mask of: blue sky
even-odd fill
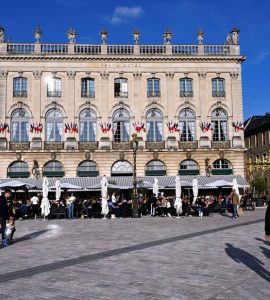
[[[205,31],[204,43],[214,43],[221,44],[225,42],[228,32],[234,27],[241,28],[240,37],[241,53],[247,56],[247,60],[243,65],[243,85],[244,115],[245,119],[251,115],[262,114],[270,111],[270,98],[268,88],[270,84],[270,76],[266,74],[270,67],[270,0],[264,0],[165,0],[70,0],[1,0],[0,23],[5,29],[6,38],[10,38],[14,42],[34,42],[33,32],[36,25],[40,25],[43,32],[42,42],[67,43],[66,30],[72,26],[78,32],[77,43],[100,43],[99,33],[104,25],[109,33],[107,43],[133,43],[131,33],[136,25],[141,32],[140,43],[163,43],[162,34],[168,25],[173,33],[173,44],[188,44],[197,43],[196,36],[196,30],[200,27]]]

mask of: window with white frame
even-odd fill
[[[95,80],[92,78],[88,78],[82,78],[81,81],[81,97],[86,98],[94,98],[95,96]]]
[[[187,141],[194,141],[195,139],[195,132],[196,132],[195,128],[196,119],[195,114],[190,108],[186,108],[182,110],[181,110],[179,114],[179,126],[180,132],[179,130],[180,137],[180,141],[186,142]]]
[[[213,162],[213,169],[230,169],[232,168],[230,162],[224,159],[219,159]]]
[[[113,128],[114,142],[126,142],[130,141],[130,116],[128,111],[124,109],[121,108],[121,109],[116,110],[113,115]]]
[[[81,143],[82,142],[94,142],[96,141],[97,123],[97,117],[95,111],[87,108],[87,109],[82,110],[80,114],[80,135],[79,135]]]
[[[213,141],[224,141],[228,139],[227,127],[228,119],[227,114],[225,110],[221,108],[217,108],[213,110],[211,116],[211,126],[213,131],[212,137]]]
[[[7,173],[8,177],[29,177],[29,168],[27,163],[23,161],[16,161],[12,163],[11,163],[8,168]]]
[[[13,79],[13,97],[27,97],[27,78],[21,77],[17,77]]]
[[[43,168],[43,174],[44,176],[53,177],[60,177],[64,176],[64,169],[63,164],[59,161],[54,160],[46,163]]]
[[[99,172],[98,171],[98,167],[95,161],[86,160],[82,162],[78,165],[77,171],[77,175],[80,177],[86,177],[98,176]]]
[[[126,98],[128,97],[128,80],[124,78],[118,78],[114,80],[114,93],[115,97]]]
[[[11,115],[11,141],[14,142],[28,142],[29,140],[29,116],[28,112],[24,109],[23,108],[19,108],[15,110],[14,110]]]
[[[185,160],[180,163],[179,174],[180,175],[198,175],[199,173],[199,168],[197,163],[196,162],[196,161],[190,159],[186,159],[188,160]]]
[[[160,79],[156,78],[151,78],[147,79],[147,97],[159,97],[161,96],[160,87]]]
[[[162,176],[166,175],[166,166],[163,161],[157,160],[153,160],[149,162],[148,162],[145,169],[145,175],[148,176]]]
[[[61,90],[62,92],[61,83],[61,79],[59,78],[52,77],[47,79],[47,97],[61,97]]]
[[[180,81],[180,97],[193,97],[193,80],[190,78],[181,78]]]
[[[46,128],[45,133],[45,137],[47,142],[61,142],[63,139],[63,119],[62,112],[58,109],[51,109],[46,113],[45,128]]]
[[[215,97],[225,97],[225,79],[221,78],[215,78],[213,79],[212,80],[212,96]]]
[[[163,140],[163,116],[162,112],[159,109],[153,108],[149,110],[146,115],[146,127],[147,141],[150,142],[162,142]]]

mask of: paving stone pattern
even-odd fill
[[[212,217],[160,218],[145,217],[138,219],[125,219],[99,220],[95,219],[53,220],[36,220],[16,221],[17,232],[14,237],[14,245],[0,249],[0,299],[109,299],[233,299],[270,299],[270,244],[263,241],[265,209],[257,209],[253,212],[247,212],[239,219],[232,220],[229,216],[216,214]]]

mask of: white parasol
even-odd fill
[[[158,183],[158,179],[156,178],[154,178],[153,190],[153,194],[157,197],[158,197],[159,187]]]
[[[101,212],[104,217],[105,219],[106,217],[106,216],[109,212],[108,201],[107,203],[108,193],[108,180],[106,176],[104,175],[101,180],[101,190],[102,204],[101,202],[102,208],[102,212]]]
[[[60,185],[60,180],[56,180],[55,185],[56,199],[57,201],[60,200],[61,194],[61,185],[60,187],[61,183]]]
[[[41,215],[44,215],[44,218],[50,214],[50,204],[48,199],[49,185],[48,178],[46,177],[43,178],[42,190],[43,196],[40,207],[41,207]]]
[[[194,177],[192,181],[193,191],[193,203],[194,205],[196,201],[198,196],[198,180],[195,178]]]
[[[233,185],[232,189],[233,188],[235,191],[237,195],[238,193],[238,196],[240,196],[239,189],[238,185],[237,180],[235,177],[233,180],[232,186]]]
[[[174,207],[176,208],[176,212],[179,218],[179,214],[183,213],[182,212],[182,208],[181,191],[181,183],[180,176],[176,176],[175,183],[175,194],[176,198],[175,200]]]

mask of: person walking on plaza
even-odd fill
[[[11,195],[11,191],[10,189],[6,189],[4,192],[4,195],[1,195],[0,198],[0,214],[1,224],[2,242],[5,238],[5,234],[6,224],[9,214],[9,211],[7,202]]]
[[[31,198],[32,208],[33,214],[35,219],[37,219],[38,212],[39,206],[39,200],[37,196],[35,195]]]
[[[270,242],[270,199],[267,203],[267,209],[265,215],[265,240],[269,242]]]
[[[67,198],[67,204],[66,202],[67,206],[68,214],[68,219],[73,219],[74,217],[74,204],[76,199],[74,195],[73,194],[72,192],[69,198]]]
[[[232,207],[232,218],[237,218],[237,207],[239,206],[240,202],[239,195],[237,194],[235,189],[233,189],[231,194],[229,198],[231,199]]]

